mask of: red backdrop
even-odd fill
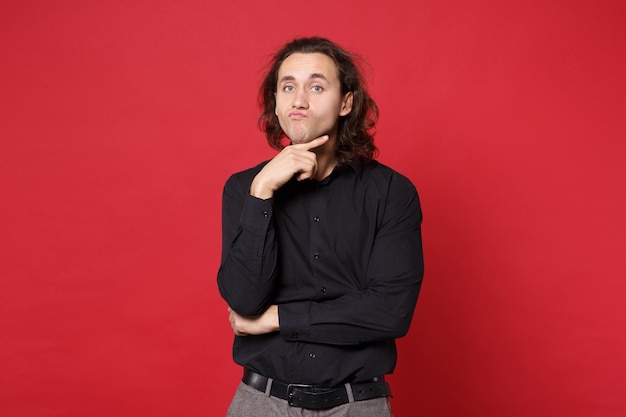
[[[256,126],[256,89],[269,53],[294,36],[320,34],[362,54],[372,66],[370,87],[382,110],[377,138],[381,161],[408,175],[419,189],[423,202],[426,276],[410,334],[399,342],[399,366],[391,381],[395,396],[391,403],[397,416],[622,416],[626,414],[625,216],[626,8],[620,0],[502,2],[498,0],[257,2],[241,1],[64,1],[3,0],[0,9],[0,415],[9,417],[70,416],[221,416],[225,412],[241,372],[230,360],[232,336],[215,281],[220,251],[220,196],[226,176],[272,156]]]

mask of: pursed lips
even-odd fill
[[[289,113],[289,118],[292,119],[302,119],[307,117],[307,116],[306,112],[300,111],[294,111]]]

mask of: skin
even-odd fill
[[[251,195],[264,199],[271,198],[274,192],[281,187],[295,175],[298,180],[311,179],[321,180],[330,174],[337,163],[335,150],[339,117],[350,113],[352,106],[352,93],[341,95],[341,86],[336,66],[330,57],[320,53],[303,54],[298,52],[285,59],[279,69],[275,111],[281,127],[293,145],[286,147],[264,167],[254,179],[251,186]]]
[[[341,94],[341,86],[336,65],[329,56],[319,53],[295,53],[285,59],[279,69],[276,96],[276,114],[282,129],[291,141],[291,145],[286,147],[271,160],[257,175],[253,180],[250,190],[252,196],[262,199],[273,198],[273,193],[294,177],[299,181],[309,179],[320,181],[329,175],[337,164],[336,152],[337,134],[339,117],[349,114],[352,108],[352,93]],[[235,335],[240,336],[265,334],[279,330],[278,305],[271,305],[261,316],[245,317],[228,308],[229,320]]]

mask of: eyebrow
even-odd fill
[[[325,75],[320,73],[313,73],[309,76],[309,80],[312,79],[321,79],[328,83],[329,83],[329,81]],[[282,77],[279,81],[279,83],[282,83],[286,81],[295,81],[295,77],[291,75],[287,75]]]

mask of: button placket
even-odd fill
[[[327,290],[323,283],[322,265],[324,262],[323,258],[326,248],[326,243],[322,236],[324,236],[325,229],[327,225],[322,220],[326,214],[325,210],[326,204],[326,197],[319,191],[321,187],[316,187],[315,192],[311,194],[309,202],[309,209],[310,247],[311,265],[313,274],[314,284],[317,290],[314,296],[316,298],[324,297]]]
[[[315,260],[319,260],[320,258],[320,254],[319,252],[315,252],[313,253],[313,257]],[[320,221],[320,220],[319,216],[314,216],[313,218],[313,222],[315,223],[319,223]]]

